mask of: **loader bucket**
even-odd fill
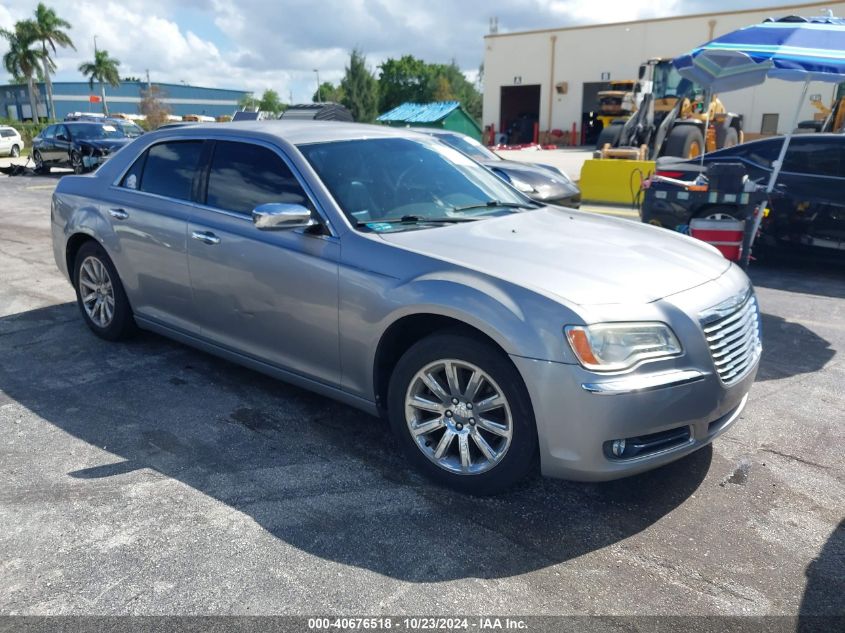
[[[588,202],[616,204],[633,205],[639,194],[641,182],[655,171],[655,162],[646,160],[602,159],[588,159],[582,167],[579,185],[582,193],[582,200]]]

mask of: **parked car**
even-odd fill
[[[13,157],[18,157],[23,149],[24,145],[21,135],[16,129],[10,126],[4,126],[0,125],[0,155],[7,155]]]
[[[126,136],[115,126],[109,123],[80,122],[60,123],[46,127],[33,141],[33,155],[36,171],[40,173],[48,173],[52,167],[71,167],[77,175],[95,169],[113,154],[132,140]]]
[[[133,121],[126,119],[109,119],[105,122],[117,128],[122,134],[128,138],[133,139],[145,133],[145,130]]]
[[[769,211],[761,225],[761,233],[755,248],[786,248],[814,256],[828,256],[845,260],[845,145],[845,134],[814,134],[793,136],[778,179],[778,186],[769,203]],[[773,162],[778,158],[783,142],[783,137],[771,137],[754,141],[706,154],[703,158],[705,167],[718,163],[740,163],[746,168],[749,179],[766,186],[771,174]],[[643,212],[643,221],[674,229],[684,229],[693,217],[731,218],[737,215],[734,209],[724,204],[692,207],[682,201],[675,200],[656,203]],[[702,171],[701,158],[690,160],[666,158],[658,160],[657,173],[682,180],[692,180]]]
[[[518,162],[504,159],[471,137],[454,131],[420,127],[411,129],[431,136],[487,167],[502,178],[533,199],[548,204],[554,204],[576,208],[580,207],[581,195],[580,189],[564,172],[551,165]]]
[[[395,128],[335,122],[265,121],[175,128],[148,133],[104,164],[93,176],[61,178],[54,192],[51,217],[55,262],[75,288],[82,319],[95,334],[110,341],[126,337],[137,325],[389,419],[408,460],[436,480],[471,493],[499,492],[539,466],[545,475],[597,481],[634,474],[675,460],[707,444],[738,420],[756,373],[761,349],[757,301],[747,276],[707,244],[663,229],[536,203],[458,151],[419,134]]]

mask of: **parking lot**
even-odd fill
[[[128,344],[109,344],[92,336],[78,315],[71,288],[54,267],[49,228],[50,196],[58,177],[0,177],[0,449],[0,614],[375,614],[845,615],[845,469],[842,453],[845,424],[845,273],[818,265],[754,265],[752,273],[762,309],[765,347],[760,373],[740,422],[712,445],[683,460],[641,476],[599,485],[534,479],[500,497],[472,498],[433,486],[403,464],[385,423],[352,409],[146,332]]]

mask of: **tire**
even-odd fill
[[[18,145],[12,145],[12,146],[10,150],[10,157],[15,158],[19,157],[20,155],[20,149]]]
[[[729,148],[737,145],[739,141],[739,135],[737,129],[733,127],[729,127],[719,131],[717,138],[717,149]]]
[[[700,155],[704,147],[704,138],[701,131],[696,126],[690,125],[676,125],[670,132],[665,144],[665,149],[661,156],[674,156],[689,159]]]
[[[49,174],[51,169],[49,166],[45,165],[42,157],[39,151],[35,150],[33,154],[33,158],[35,165],[35,172],[39,174]]]
[[[85,170],[84,165],[81,154],[76,151],[72,151],[70,155],[70,165],[73,170],[74,174],[83,174]]]
[[[135,331],[136,327],[133,314],[118,274],[112,262],[103,248],[96,242],[92,240],[82,245],[76,255],[73,270],[73,283],[77,298],[77,303],[84,320],[93,333],[106,340],[115,341],[126,338]],[[109,316],[109,306],[112,312]]]
[[[624,125],[612,123],[612,124],[602,129],[599,134],[596,149],[600,151],[604,146],[604,145],[609,143],[611,147],[616,147],[621,136]]]
[[[537,434],[533,412],[528,394],[521,377],[509,358],[492,345],[456,330],[432,335],[416,343],[403,355],[393,370],[388,391],[388,418],[403,452],[411,464],[438,483],[469,494],[486,495],[502,492],[529,474],[538,464]],[[446,374],[447,361],[454,367],[457,387],[450,387]],[[427,387],[423,372],[440,387],[440,397]],[[474,396],[469,394],[472,377],[484,375]],[[415,435],[411,431],[412,426],[432,429]],[[415,397],[425,408],[420,408],[410,403]],[[501,398],[494,404],[492,400],[496,393]]]

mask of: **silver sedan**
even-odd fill
[[[140,326],[387,418],[409,462],[440,482],[475,494],[501,491],[538,467],[545,475],[585,480],[611,479],[660,466],[706,445],[739,418],[756,373],[761,349],[757,303],[747,276],[708,245],[659,228],[538,204],[462,154],[423,135],[395,129],[331,122],[274,121],[172,128],[141,136],[91,175],[63,177],[52,199],[52,229],[56,263],[76,289],[81,315],[94,334],[109,340],[121,339]]]

